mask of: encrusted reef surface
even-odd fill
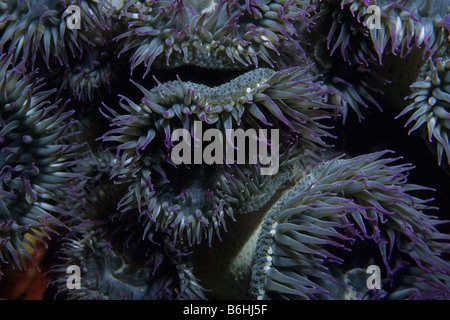
[[[364,299],[450,299],[450,202],[450,0],[176,0],[172,1],[140,0],[0,0],[0,298],[11,299]]]

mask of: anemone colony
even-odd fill
[[[0,0],[0,291],[8,288],[8,280],[26,267],[46,271],[49,278],[46,298],[69,299],[331,299],[448,299],[450,295],[449,230],[445,223],[450,216],[448,203],[439,200],[440,211],[429,194],[449,191],[450,140],[450,1],[412,0],[185,0],[163,1],[146,0],[112,1],[82,0]],[[224,133],[231,129],[276,129],[279,133],[279,171],[273,175],[261,175],[262,164],[174,163],[171,157],[175,129],[186,129],[194,137],[195,121],[202,121],[203,130],[214,128]],[[410,127],[406,140],[419,140],[403,155],[417,161],[418,168],[391,153],[381,137],[390,125]],[[351,144],[355,137],[366,138],[360,130],[375,117],[384,120],[363,147]],[[369,289],[366,285],[368,265],[381,268],[381,288]],[[67,268],[73,264],[81,270],[81,288],[67,287]],[[414,172],[436,173],[445,182],[427,180],[428,187],[415,183]],[[417,149],[430,151],[433,162],[416,159]],[[274,142],[273,137],[264,137],[267,147]],[[45,259],[35,259],[39,252]]]

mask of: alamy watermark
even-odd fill
[[[379,6],[375,5],[372,5],[367,8],[367,12],[366,15],[370,15],[365,19],[364,24],[367,28],[371,30],[374,29],[381,29],[381,10]]]
[[[77,289],[81,289],[81,271],[79,266],[75,265],[69,265],[66,270],[66,273],[69,275],[66,281],[66,285],[69,290]]]
[[[202,121],[194,121],[194,130],[193,137],[188,129],[175,129],[171,136],[171,142],[177,142],[171,152],[171,156],[172,162],[176,165],[183,164],[224,164],[224,158],[226,164],[261,164],[260,171],[261,175],[273,175],[278,172],[279,164],[279,129],[270,129],[270,142],[267,129],[259,129],[257,134],[255,129],[250,128],[245,131],[242,129],[225,129],[225,137],[219,129],[213,128],[206,130],[203,134]],[[202,145],[205,141],[209,142],[206,146]],[[270,154],[267,152],[270,144]]]
[[[369,265],[366,270],[366,273],[369,275],[367,279],[366,284],[368,290],[377,290],[381,289],[381,274],[380,267],[376,265]]]
[[[64,14],[64,16],[69,15],[69,16],[66,21],[66,25],[68,29],[81,29],[81,10],[79,6],[75,5],[69,5]]]

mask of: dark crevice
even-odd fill
[[[158,84],[156,80],[162,83],[177,80],[177,76],[184,82],[192,82],[205,85],[212,87],[219,86],[230,81],[247,72],[249,69],[236,70],[204,68],[192,65],[187,65],[175,68],[159,69],[152,70],[144,79],[142,79],[140,70],[133,71],[133,80],[142,85],[148,89],[155,87]],[[139,67],[135,68],[139,70]]]

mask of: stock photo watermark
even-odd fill
[[[380,290],[381,288],[381,274],[380,267],[376,265],[369,265],[366,270],[366,274],[368,274],[369,275],[367,279],[366,284],[368,290]]]
[[[225,129],[225,138],[219,129],[210,128],[203,133],[202,125],[202,121],[195,121],[193,137],[188,129],[175,129],[171,137],[171,142],[179,142],[172,147],[171,156],[172,162],[176,165],[183,164],[224,164],[224,151],[225,153],[225,164],[260,164],[265,166],[260,168],[261,175],[273,175],[278,172],[279,164],[279,129],[270,129],[270,142],[269,142],[267,129],[258,129],[258,135],[255,129]],[[203,147],[204,141],[211,142]],[[270,154],[267,152],[270,144]]]
[[[71,265],[67,267],[66,272],[69,275],[66,281],[66,285],[69,290],[80,289],[81,289],[81,271],[79,266],[75,265]]]
[[[81,29],[81,10],[79,6],[75,5],[70,5],[66,10],[64,16],[68,16],[66,23],[67,28],[71,30],[76,29]]]
[[[367,8],[367,14],[368,16],[364,22],[364,24],[367,28],[371,30],[374,29],[381,29],[381,10],[379,6],[375,5],[372,5]]]

